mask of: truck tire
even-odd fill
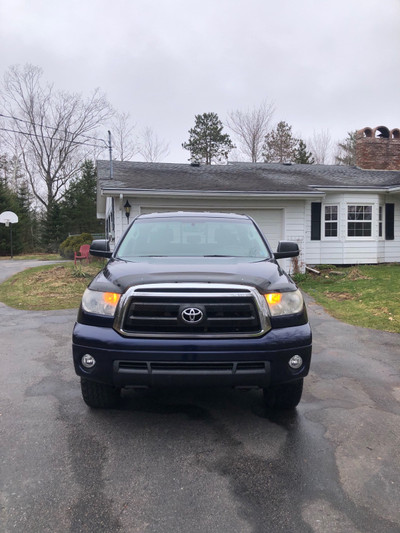
[[[117,406],[120,396],[120,390],[121,389],[82,378],[81,379],[81,390],[83,399],[88,406],[94,408],[112,408]]]
[[[264,389],[264,401],[266,406],[272,408],[290,410],[296,408],[300,401],[302,396],[303,386],[303,379],[299,379],[299,380]]]

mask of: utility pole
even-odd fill
[[[112,131],[108,130],[108,145],[109,151],[110,169],[110,180],[114,179],[113,178],[113,168],[112,149],[112,141],[111,132]]]

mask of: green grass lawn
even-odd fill
[[[0,301],[11,307],[28,310],[50,310],[78,308],[83,293],[89,282],[102,267],[102,261],[94,261],[88,265],[79,265],[75,268],[73,262],[37,267],[20,272],[7,280],[0,285]]]
[[[343,321],[354,325],[400,333],[400,264],[383,264],[379,265],[367,265],[348,267],[315,267],[321,272],[320,276],[308,273],[294,276],[301,289],[307,293],[326,309],[331,315]]]

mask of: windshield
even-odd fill
[[[266,259],[271,257],[270,253],[259,233],[251,220],[242,219],[202,218],[189,217],[169,218],[139,219],[135,221],[121,243],[117,251],[117,257],[126,260],[133,260],[137,257],[189,257],[218,257],[223,256],[232,257],[261,258]]]

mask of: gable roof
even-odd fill
[[[186,164],[129,162],[125,161],[113,161],[113,180],[110,179],[110,162],[105,160],[98,160],[97,165],[99,188],[104,191],[110,190],[150,191],[210,192],[219,193],[225,192],[268,193],[308,193],[312,195],[318,191],[332,188],[361,189],[382,189],[395,192],[400,191],[400,171],[386,171],[364,170],[354,166],[259,163],[233,163],[225,165],[209,165],[193,166]]]

